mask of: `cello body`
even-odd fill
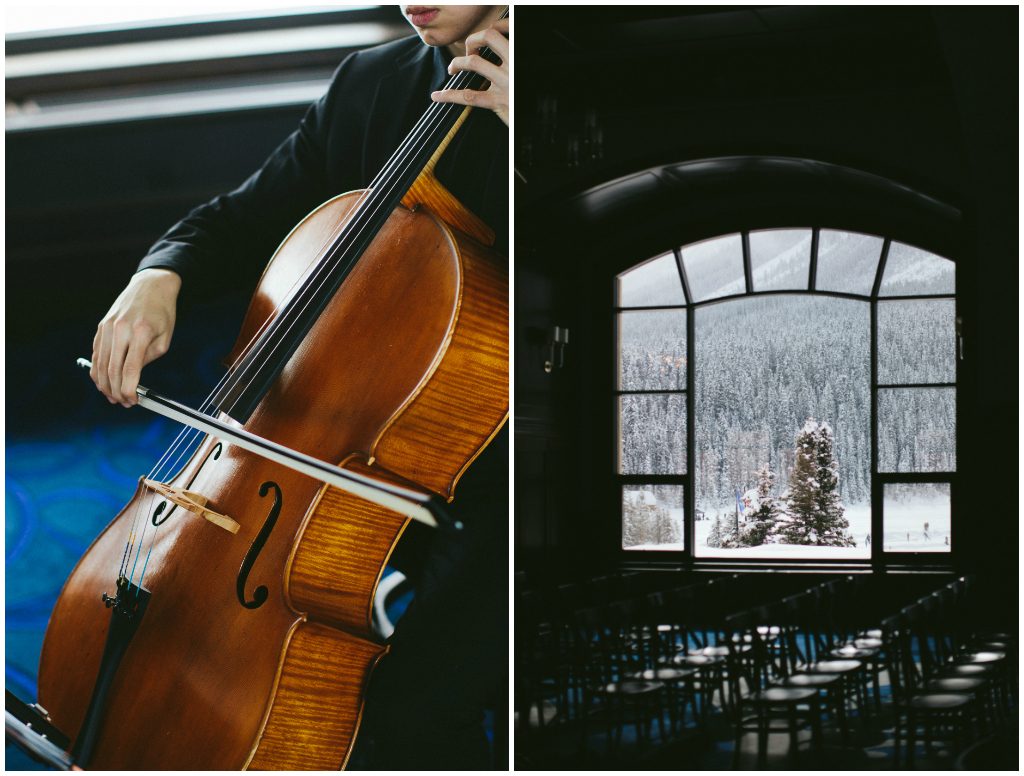
[[[75,740],[83,724],[104,651],[109,621],[101,595],[112,590],[134,517],[147,521],[144,543],[153,542],[143,586],[150,594],[144,613],[112,679],[97,739],[86,766],[93,769],[337,769],[345,765],[357,735],[369,673],[388,649],[374,637],[371,622],[372,598],[384,567],[407,522],[403,516],[208,436],[169,484],[202,494],[208,506],[242,525],[234,535],[183,509],[168,510],[160,494],[143,486],[82,557],[65,584],[51,618],[40,659],[39,698],[55,725]],[[246,422],[245,429],[296,450],[379,479],[452,499],[459,477],[504,424],[508,410],[508,274],[483,243],[447,225],[475,223],[426,172],[417,181],[419,202],[438,202],[438,212],[450,207],[458,217],[441,219],[429,206],[398,207],[389,218]],[[359,192],[334,197],[304,219],[281,244],[264,273],[243,324],[235,355],[247,346],[358,202]],[[158,511],[168,515],[158,530],[150,520]]]

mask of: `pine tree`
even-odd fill
[[[780,507],[770,492],[774,486],[775,476],[766,462],[757,471],[758,484],[757,489],[757,506],[751,513],[741,532],[740,540],[744,546],[759,546],[763,544],[772,542],[776,537],[781,511]]]
[[[737,532],[734,529],[734,520],[732,515],[726,515],[724,521],[721,514],[717,514],[715,518],[714,524],[706,542],[709,547],[728,549],[732,549],[743,546],[739,541]]]
[[[819,424],[810,417],[795,439],[795,461],[786,498],[787,504],[787,516],[780,528],[780,534],[785,542],[792,544],[824,546],[855,546],[855,541],[848,531],[849,525],[838,491],[838,464],[835,458],[832,429],[825,421]]]
[[[707,546],[713,548],[719,548],[722,546],[721,523],[721,519],[720,515],[716,515],[713,525],[706,540]]]

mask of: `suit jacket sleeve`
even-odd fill
[[[352,55],[339,67],[326,94],[308,109],[298,128],[272,152],[261,168],[235,189],[195,208],[163,235],[151,248],[139,265],[139,270],[156,267],[169,268],[181,275],[185,287],[223,288],[229,285],[253,284],[275,249],[299,220],[329,197],[327,143],[339,91],[344,89],[356,55]]]

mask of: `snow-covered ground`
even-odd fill
[[[948,552],[950,536],[949,500],[939,499],[887,504],[885,523],[885,550],[891,552]],[[871,550],[866,541],[870,532],[871,515],[869,504],[858,504],[846,507],[846,516],[850,524],[850,532],[858,543],[856,547],[823,547],[799,545],[771,544],[751,548],[733,549],[709,548],[706,542],[714,523],[713,518],[696,522],[696,556],[707,558],[723,557],[744,558],[774,558],[869,559]],[[684,549],[681,543],[658,545],[639,545],[627,548],[631,550],[645,550],[678,551]],[[683,521],[682,509],[675,509],[670,511],[674,520]],[[720,513],[730,515],[731,511],[723,507]],[[927,537],[924,531],[925,521],[928,525]]]

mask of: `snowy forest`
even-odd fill
[[[870,521],[870,304],[866,301],[820,296],[757,296],[695,308],[695,396],[686,395],[686,309],[621,311],[619,318],[619,390],[656,392],[620,394],[620,471],[624,474],[693,474],[698,518],[733,513],[737,495],[758,488],[758,471],[765,466],[775,475],[770,498],[782,498],[795,463],[795,438],[808,418],[817,418],[833,430],[839,497],[857,516],[858,529]],[[878,307],[878,378],[881,385],[955,382],[954,304],[952,300],[880,300]],[[955,392],[949,387],[878,389],[880,472],[955,471]],[[811,234],[806,229],[751,234],[755,288],[775,289],[805,287]],[[900,294],[950,293],[951,262],[894,243],[881,289]],[[881,239],[823,230],[818,262],[834,290],[862,291],[861,275],[875,272],[858,250],[877,256]],[[643,265],[642,286],[630,286],[628,274],[620,277],[620,299],[642,306],[647,292],[664,304],[680,285],[672,257]],[[736,292],[735,281],[722,267],[737,264],[738,237],[705,242],[698,258],[711,264],[718,291],[701,294],[705,299]],[[695,462],[686,462],[686,411],[690,399],[695,402]],[[659,522],[682,525],[682,502],[681,496],[660,505]],[[688,279],[701,275],[701,264],[683,251]],[[668,535],[682,531],[671,527],[654,530],[670,542]],[[642,509],[654,516],[654,504],[645,504]]]

